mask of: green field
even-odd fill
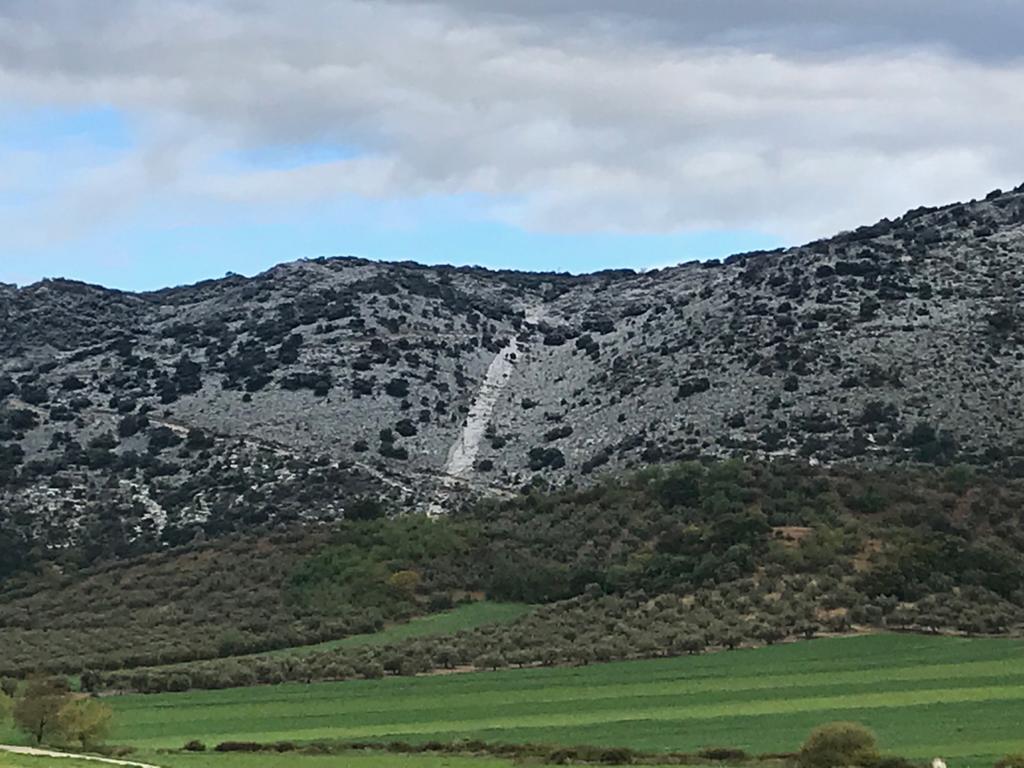
[[[936,756],[983,765],[1008,752],[1024,751],[1024,643],[1015,640],[881,635],[816,641],[698,657],[605,664],[578,668],[537,669],[312,685],[292,685],[111,699],[118,724],[111,740],[151,750],[199,739],[211,745],[227,739],[256,741],[334,739],[409,740],[480,738],[494,741],[627,746],[645,750],[692,751],[712,745],[740,747],[756,753],[794,750],[812,727],[831,720],[857,720],[874,727],[886,752],[917,758]]]
[[[60,766],[64,768],[97,768],[100,764],[88,761],[31,757],[9,754],[0,752],[0,768],[49,768],[49,766]]]
[[[133,755],[130,759],[168,768],[516,768],[514,761],[490,758],[445,756],[347,753],[340,755],[327,756],[265,755],[176,754]],[[103,764],[89,761],[0,755],[0,768],[103,768]],[[644,768],[660,768],[656,764]]]
[[[411,639],[450,635],[460,631],[486,626],[511,623],[532,610],[532,606],[526,604],[480,601],[462,605],[449,611],[418,617],[404,623],[389,625],[377,632],[352,635],[339,639],[316,644],[290,647],[256,654],[244,654],[236,658],[248,656],[300,656],[333,650],[387,645]],[[172,664],[156,667],[152,669],[173,669],[184,665]],[[71,679],[73,687],[78,688],[78,677],[74,675]]]
[[[168,768],[515,768],[518,764],[511,760],[495,758],[436,755],[370,754],[350,752],[333,756],[275,755],[241,755],[235,754],[171,755],[161,754],[146,756],[146,762]],[[648,764],[643,768],[659,768],[659,766]],[[20,768],[40,768],[30,764]]]
[[[340,766],[431,768],[502,768],[512,763],[492,759],[426,755],[350,754],[320,758],[291,755],[161,755],[156,752],[197,738],[212,746],[223,740],[448,740],[462,738],[571,745],[625,746],[648,751],[693,751],[710,746],[740,747],[752,753],[793,751],[814,726],[832,720],[857,720],[874,728],[886,753],[921,759],[942,756],[953,766],[985,766],[1008,752],[1024,752],[1024,641],[904,635],[876,635],[822,640],[696,657],[617,663],[571,668],[535,669],[310,685],[296,685],[111,698],[117,725],[110,741],[139,747],[137,759],[178,768],[266,768]],[[43,764],[22,758],[0,757],[0,768],[20,768]]]
[[[330,756],[305,756],[269,754],[250,755],[232,754],[143,754],[133,755],[125,759],[172,768],[513,768],[513,762],[496,759],[441,756],[350,753]],[[103,768],[104,764],[90,761],[7,755],[0,753],[0,768]]]
[[[412,755],[370,754],[362,752],[350,752],[339,755],[321,756],[295,755],[251,755],[185,754],[141,753],[124,759],[169,768],[515,768],[515,761],[496,758],[464,757],[448,755]],[[103,764],[84,760],[37,758],[0,753],[0,768],[102,768]],[[644,768],[659,768],[655,764]]]
[[[355,635],[314,645],[294,647],[271,652],[263,655],[308,654],[336,649],[384,645],[414,638],[447,635],[460,631],[483,626],[510,623],[529,612],[533,608],[527,604],[480,601],[463,605],[449,611],[413,619],[405,623],[387,626],[379,632]]]

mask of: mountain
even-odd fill
[[[149,293],[132,294],[65,280],[50,280],[22,288],[0,285],[0,546],[19,553],[79,545],[87,558],[126,554],[277,522],[375,516],[384,508],[442,512],[472,494],[511,494],[526,485],[558,486],[648,464],[709,456],[801,457],[812,463],[851,462],[999,463],[1014,473],[1024,471],[1024,186],[977,201],[923,209],[802,246],[647,272],[614,271],[578,276],[372,262],[348,257],[284,264],[252,279],[237,276]]]

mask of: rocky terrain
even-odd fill
[[[95,554],[123,554],[274,521],[378,514],[377,503],[442,513],[471,491],[508,494],[528,485],[580,484],[605,472],[698,456],[801,456],[812,462],[865,461],[1024,465],[1024,191],[1023,187],[978,201],[913,212],[804,246],[642,273],[619,271],[580,276],[504,272],[339,258],[284,264],[252,279],[237,276],[145,294],[129,294],[62,280],[0,288],[0,535],[24,549],[84,544]]]

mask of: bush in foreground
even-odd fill
[[[797,764],[802,768],[844,768],[850,766],[871,766],[877,763],[880,758],[875,735],[867,728],[857,723],[847,722],[836,722],[823,725],[814,730],[802,746],[797,756]]]

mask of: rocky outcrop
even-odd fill
[[[419,509],[472,492],[515,491],[527,484],[579,483],[607,471],[698,456],[793,455],[812,461],[960,461],[1014,465],[1024,456],[1024,314],[1024,194],[1017,190],[973,202],[921,210],[804,246],[643,273],[620,271],[578,276],[380,263],[344,258],[288,263],[252,279],[237,276],[148,294],[128,294],[66,281],[50,281],[20,289],[0,285],[0,529],[53,545],[100,531],[129,549],[293,518],[342,517],[355,499],[380,496],[400,508]]]

